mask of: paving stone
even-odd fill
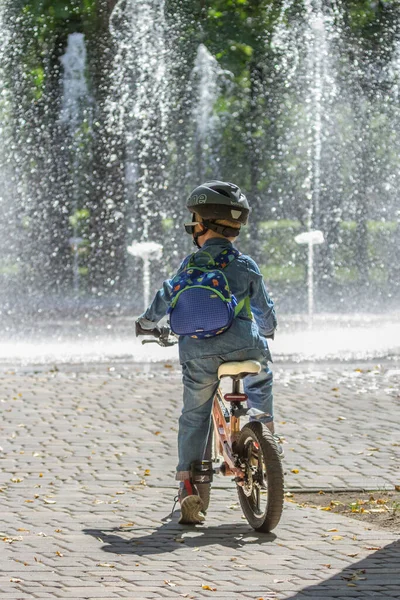
[[[127,598],[134,600],[190,596],[202,598],[285,600],[400,599],[399,534],[366,526],[363,522],[286,503],[281,523],[272,534],[262,535],[251,530],[241,515],[234,485],[228,478],[214,480],[211,505],[205,526],[194,528],[179,526],[177,512],[169,519],[176,490],[175,478],[177,421],[180,411],[181,379],[178,367],[147,366],[144,373],[126,363],[109,372],[104,364],[69,367],[54,373],[34,373],[34,369],[0,374],[0,399],[2,408],[0,466],[0,600],[62,598],[100,600]],[[286,438],[285,453],[286,487],[293,490],[390,489],[399,484],[400,411],[398,394],[400,379],[393,365],[362,365],[294,366],[275,368],[276,429]],[[357,587],[349,587],[346,575],[365,569],[365,580],[355,582]],[[336,542],[326,531],[336,527],[343,539]],[[202,584],[217,588],[214,592],[202,588]]]

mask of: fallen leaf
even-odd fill
[[[297,474],[299,473],[299,469],[295,468],[291,470],[292,473]]]
[[[150,469],[146,469],[144,472],[144,476],[149,476],[151,474],[151,470]]]
[[[346,418],[342,416],[338,416],[337,419],[337,421],[347,420]]]
[[[352,554],[347,554],[347,556],[353,558],[358,556],[358,553],[350,553]]]
[[[339,536],[332,536],[332,540],[337,541],[343,539],[343,536],[337,535]]]
[[[212,591],[217,591],[217,588],[214,587],[206,584],[202,584],[202,589]]]
[[[44,503],[47,504],[56,504],[56,501],[45,498],[43,498]]]
[[[395,485],[395,489],[396,491],[400,491],[400,485]]]
[[[272,581],[275,583],[283,583],[286,581],[284,580],[280,579],[276,579]]]
[[[112,564],[108,563],[99,563],[95,566],[102,567],[114,568],[116,567]]]
[[[327,530],[329,532],[337,532],[338,531],[337,528],[332,528]]]
[[[322,566],[326,567],[327,568],[331,568],[331,564],[323,564]]]
[[[176,584],[173,583],[169,580],[164,580],[164,583],[169,586],[172,587],[176,587]]]
[[[133,522],[127,522],[129,523],[124,523],[120,525],[119,524],[119,528],[128,528],[133,526],[136,524]]]
[[[377,551],[383,549],[380,547],[365,547],[365,549],[370,550],[375,550]]]
[[[161,434],[161,431],[155,431],[154,434],[155,435],[157,436]]]
[[[183,537],[176,537],[174,540],[179,543],[184,543],[184,541],[185,541]]]
[[[10,582],[16,583],[20,583],[22,580],[18,578],[10,578]]]
[[[56,555],[60,557],[61,557],[65,556],[59,551],[56,551]]]

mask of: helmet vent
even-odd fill
[[[226,192],[226,190],[219,188],[214,188],[214,191],[227,197],[230,198],[230,196],[228,192]]]

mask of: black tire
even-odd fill
[[[284,481],[282,465],[273,436],[265,426],[258,422],[250,422],[242,428],[235,449],[245,475],[244,486],[237,485],[239,500],[244,514],[251,527],[260,532],[271,532],[278,524],[282,514],[284,498]]]

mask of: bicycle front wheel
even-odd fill
[[[284,498],[284,482],[282,465],[273,436],[264,424],[257,422],[250,422],[242,428],[236,447],[236,451],[240,466],[244,473],[243,485],[237,485],[239,500],[244,514],[251,527],[260,532],[271,532],[278,524],[282,514]]]

